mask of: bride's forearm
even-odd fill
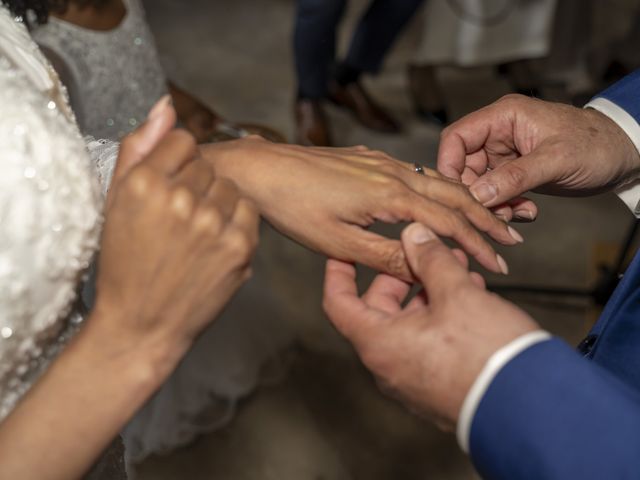
[[[135,412],[144,404],[175,366],[179,353],[169,354],[165,346],[153,342],[133,348],[116,339],[104,337],[112,332],[97,331],[90,317],[85,328],[53,364],[0,427],[0,477],[27,480],[65,480],[82,477]]]

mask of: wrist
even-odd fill
[[[119,368],[122,372],[131,382],[136,383],[142,388],[154,390],[162,384],[175,368],[189,346],[178,343],[159,332],[150,332],[146,334],[126,328],[127,325],[135,325],[137,319],[135,313],[127,313],[125,309],[116,309],[97,304],[87,321],[83,329],[78,336],[78,343],[93,356],[95,362]]]
[[[465,453],[469,453],[469,437],[473,420],[482,399],[497,375],[510,361],[535,344],[552,339],[550,333],[538,328],[529,331],[515,338],[498,349],[488,358],[474,379],[466,393],[459,409],[456,421],[456,434],[460,447]]]
[[[271,152],[268,147],[272,144],[257,136],[250,136],[242,139],[210,144],[204,144],[199,146],[202,157],[211,164],[217,177],[232,180],[243,195],[257,203],[259,208],[258,192],[266,180],[265,171],[256,167],[260,164],[271,164],[269,156]]]
[[[617,161],[618,167],[614,181],[614,188],[617,188],[640,178],[640,127],[634,118],[623,109],[614,103],[604,98],[597,98],[586,105],[585,113],[592,118],[592,124],[604,126],[604,133],[608,139],[607,160]]]

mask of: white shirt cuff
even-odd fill
[[[635,145],[636,149],[640,152],[640,126],[632,116],[622,108],[609,100],[600,97],[594,99],[585,106],[585,108],[592,108],[602,113],[619,125]],[[637,180],[616,190],[616,194],[628,207],[636,217],[640,218],[640,180]]]
[[[472,422],[480,402],[484,396],[490,385],[501,369],[519,354],[535,344],[548,340],[552,338],[551,334],[545,331],[539,330],[524,335],[514,340],[494,353],[489,359],[471,387],[463,403],[460,413],[457,426],[457,437],[460,448],[466,453],[469,453],[469,445]]]

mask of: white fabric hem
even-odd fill
[[[545,331],[539,330],[524,335],[514,340],[494,353],[489,359],[470,389],[463,403],[460,413],[457,426],[457,439],[460,447],[465,453],[469,453],[469,445],[471,426],[478,407],[481,401],[493,380],[504,366],[521,353],[530,347],[538,343],[551,339],[551,334]]]

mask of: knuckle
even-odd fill
[[[390,162],[386,160],[378,160],[375,165],[376,169],[386,175],[390,176],[394,176],[396,173],[397,167]]]
[[[223,219],[222,214],[218,208],[211,206],[206,207],[202,207],[197,213],[194,219],[194,228],[199,231],[207,232],[211,234],[218,234],[223,223]]]
[[[441,141],[444,141],[448,139],[451,135],[454,130],[453,131],[452,125],[450,125],[446,127],[441,131],[440,136]]]
[[[503,174],[505,177],[507,184],[513,188],[517,189],[521,189],[525,186],[527,178],[527,173],[525,169],[517,165],[512,163],[513,164],[506,165],[503,170]]]
[[[460,232],[466,230],[467,223],[463,215],[456,211],[450,211],[442,220],[442,228],[448,233],[446,234],[450,236]]]
[[[169,203],[169,207],[174,214],[181,218],[186,219],[191,216],[196,205],[196,200],[192,192],[187,187],[179,186],[173,189],[170,196]]]
[[[243,283],[246,282],[247,282],[253,278],[253,274],[254,274],[253,268],[249,267],[244,270],[243,277],[242,276]]]
[[[525,100],[529,97],[527,97],[521,94],[511,93],[507,94],[502,96],[502,97],[498,99],[496,103],[514,104],[518,104],[524,100]]]
[[[387,159],[391,158],[388,153],[385,152],[380,150],[373,150],[371,151],[372,155],[373,155],[383,160],[387,160]]]
[[[144,165],[141,165],[134,169],[128,176],[126,184],[127,190],[133,195],[141,197],[149,195],[158,184],[156,176],[152,169]]]
[[[394,248],[385,255],[384,265],[389,273],[398,274],[403,272],[406,270],[407,262],[405,254],[403,248]]]
[[[237,264],[242,265],[248,264],[251,260],[255,249],[254,242],[249,236],[239,229],[233,228],[228,231],[226,238],[226,247],[230,255],[236,260]]]
[[[191,133],[184,129],[180,128],[173,131],[172,135],[177,142],[187,150],[193,152],[197,151],[197,141]]]

